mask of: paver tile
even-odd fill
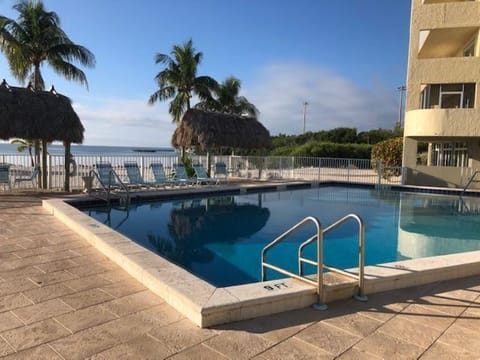
[[[112,283],[99,275],[90,275],[92,276],[83,277],[66,282],[64,283],[76,291],[80,291],[94,288],[98,288]],[[75,276],[77,275],[72,275]]]
[[[279,359],[286,360],[295,360],[299,359],[312,360],[318,359],[319,360],[329,360],[334,358],[334,355],[331,354],[296,338],[291,338],[285,341],[284,341],[262,353],[261,352],[261,356],[266,359],[275,360]]]
[[[134,294],[125,296],[105,303],[103,305],[106,309],[119,316],[123,316],[149,308],[159,304],[163,302],[161,298],[151,292],[151,291],[146,290]]]
[[[174,353],[164,345],[148,335],[144,335],[125,343],[118,345],[107,350],[92,356],[89,360],[118,360],[141,359],[164,359]]]
[[[29,277],[33,282],[40,286],[46,286],[62,282],[76,278],[76,276],[67,272],[68,271],[58,271],[56,272],[48,273],[40,275],[34,275]]]
[[[384,359],[371,353],[354,348],[351,348],[342,354],[336,359],[341,360],[379,360]]]
[[[14,353],[2,358],[2,360],[25,360],[29,359],[34,360],[64,360],[60,356],[47,345],[42,345],[33,348]]]
[[[177,360],[223,360],[230,359],[202,344],[198,345],[194,346],[183,351],[178,353],[168,359]]]
[[[103,290],[116,298],[122,297],[128,295],[142,291],[147,289],[142,284],[132,278],[128,280],[106,285],[99,287]]]
[[[275,342],[279,342],[288,338],[294,335],[315,322],[325,317],[325,313],[316,311],[310,308],[305,308],[284,313],[265,316],[249,320],[241,321],[231,324],[226,324],[215,327],[219,330],[240,330],[262,335],[264,337]]]
[[[438,340],[446,344],[453,345],[475,354],[480,354],[480,332],[477,328],[477,331],[473,331],[456,324],[453,324]]]
[[[429,347],[442,333],[442,331],[418,322],[413,322],[404,318],[399,317],[395,317],[379,328],[379,331],[393,337],[398,338],[425,348]]]
[[[46,320],[22,327],[2,332],[0,334],[17,351],[25,349],[46,343],[71,334],[66,329],[53,319],[48,319]]]
[[[31,301],[22,294],[15,294],[9,295],[1,297],[0,298],[0,312],[11,310],[25,306],[31,305],[33,301]]]
[[[83,359],[94,354],[99,353],[120,343],[121,343],[108,329],[101,325],[81,331],[53,342],[49,344],[60,354],[66,359]]]
[[[57,261],[45,263],[37,265],[35,267],[46,273],[61,271],[66,270],[79,265],[72,259],[63,259]]]
[[[380,332],[375,332],[362,340],[353,347],[359,350],[367,352],[386,359],[402,359],[409,360],[418,358],[423,353],[423,348],[416,345],[397,338],[390,337],[390,336]]]
[[[47,300],[59,297],[66,295],[71,294],[75,291],[67,286],[63,283],[59,283],[51,285],[26,291],[23,292],[23,295],[35,303],[39,303]]]
[[[419,358],[422,360],[478,360],[478,353],[472,353],[460,347],[455,346],[442,343],[443,342],[436,342]]]
[[[72,307],[77,310],[83,308],[97,304],[105,302],[112,299],[114,297],[99,289],[89,289],[82,291],[78,292],[68,295],[62,296],[60,299]]]
[[[95,305],[72,312],[64,315],[56,316],[55,319],[68,329],[74,333],[87,328],[96,326],[115,319],[118,317],[107,310],[101,305]]]
[[[176,352],[200,343],[216,335],[216,331],[208,329],[201,329],[199,328],[187,319],[185,319],[166,326],[159,327],[155,327],[149,331],[149,335],[154,337]]]
[[[361,337],[345,331],[336,327],[320,322],[309,327],[297,334],[295,337],[321,349],[338,356],[359,341]]]
[[[12,312],[8,311],[0,313],[0,332],[4,332],[3,331],[12,329],[17,328],[24,325]]]
[[[74,309],[59,299],[52,299],[37,304],[25,307],[20,308],[12,311],[26,324],[29,324],[52,317],[70,312]]]
[[[19,279],[17,280],[10,281],[4,282],[0,282],[0,297],[17,293],[39,287],[36,284],[31,281],[27,279]]]
[[[445,330],[455,321],[456,317],[439,311],[436,309],[424,304],[420,305],[416,304],[412,304],[403,310],[397,317],[408,319],[407,320],[419,323],[428,323],[429,326],[437,329],[443,331]]]
[[[0,356],[3,356],[14,352],[14,349],[10,346],[8,344],[4,339],[0,338]]]
[[[330,318],[322,321],[328,324],[339,328],[359,336],[366,336],[370,334],[383,324],[382,322],[369,317],[363,316],[357,313],[350,313],[345,315],[335,316]]]
[[[224,331],[219,334],[205,341],[204,344],[229,358],[240,359],[249,359],[254,356],[263,352],[270,347],[275,344],[275,343],[258,335],[242,331]]]

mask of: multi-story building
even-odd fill
[[[479,38],[480,24],[480,0],[412,0],[410,39],[408,69],[406,111],[404,129],[404,147],[403,164],[406,169],[405,180],[406,184],[456,187],[463,187],[476,169],[480,170],[480,56]]]

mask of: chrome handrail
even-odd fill
[[[128,188],[121,180],[118,175],[113,169],[109,171],[109,178],[108,189],[102,181],[100,177],[100,176],[95,169],[91,169],[89,173],[90,178],[91,177],[95,177],[106,194],[106,200],[109,205],[110,201],[110,196],[112,185],[112,177],[116,179],[121,188],[126,192],[126,204],[130,204],[130,194]],[[91,189],[89,189],[89,196],[91,193]]]
[[[266,281],[266,270],[270,269],[304,282],[316,286],[318,301],[317,308],[322,309],[326,309],[326,305],[324,305],[323,280],[323,270],[326,269],[358,280],[358,293],[354,297],[360,301],[366,301],[369,299],[365,296],[364,287],[364,247],[365,229],[363,220],[357,215],[352,213],[345,216],[323,230],[322,230],[320,221],[316,217],[310,216],[305,218],[293,226],[264,247],[261,253],[262,281]],[[341,225],[350,219],[354,219],[358,223],[359,229],[359,268],[358,275],[327,265],[323,263],[323,236],[333,229]],[[316,233],[301,244],[298,249],[298,275],[292,272],[266,262],[266,255],[267,251],[297,230],[309,222],[313,222],[316,228]],[[317,245],[317,261],[305,258],[303,255],[304,247],[316,241]],[[305,263],[316,266],[317,277],[316,281],[304,276],[303,265]]]
[[[345,216],[327,227],[323,231],[323,235],[324,235],[351,219],[353,219],[357,222],[359,235],[358,240],[358,246],[359,266],[358,275],[330,266],[323,264],[323,268],[327,269],[333,272],[339,273],[345,276],[358,280],[358,294],[354,297],[358,300],[366,302],[366,298],[364,288],[364,253],[365,229],[363,220],[356,214],[352,213]],[[317,264],[314,260],[308,259],[303,256],[303,252],[305,247],[315,240],[311,238],[301,244],[298,249],[299,271],[300,276],[303,276],[304,271],[303,268],[303,264],[305,263],[316,266]]]
[[[324,305],[323,286],[323,277],[322,273],[323,269],[323,241],[320,221],[316,217],[308,216],[293,226],[264,247],[261,253],[262,281],[266,281],[266,269],[268,268],[301,281],[305,282],[316,287],[318,302],[317,306],[321,309],[326,309],[326,305]],[[267,251],[294,232],[305,225],[312,221],[316,229],[316,235],[313,236],[316,239],[319,246],[317,246],[317,257],[318,261],[317,270],[317,280],[315,281],[306,277],[296,274],[266,262],[266,255]]]
[[[480,170],[476,170],[470,178],[469,180],[463,189],[462,193],[460,194],[462,195],[464,194],[470,185],[474,180],[475,176],[480,173]]]

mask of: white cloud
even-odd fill
[[[74,103],[73,106],[80,118],[85,128],[85,144],[96,145],[131,146],[149,146],[153,147],[166,146],[170,146],[170,139],[175,128],[171,121],[171,117],[168,112],[166,103],[149,106],[144,99],[140,100],[124,99],[96,99],[93,104],[90,99],[87,101]]]
[[[251,88],[244,88],[242,93],[260,109],[260,120],[270,131],[272,135],[280,133],[293,134],[301,133],[303,129],[303,104],[307,100],[307,131],[316,131],[338,127],[356,127],[359,131],[380,128],[393,128],[398,114],[397,94],[395,89],[364,89],[347,79],[326,69],[302,64],[274,64],[263,69]],[[144,99],[103,99],[90,97],[81,99],[73,105],[86,129],[85,134],[85,144],[96,145],[131,146],[168,146],[175,127],[168,112],[168,101],[149,106]]]
[[[303,116],[304,102],[308,101],[306,121],[306,131],[316,131],[338,127],[356,127],[359,131],[380,128],[393,128],[396,120],[398,111],[395,90],[382,88],[374,89],[363,89],[349,80],[326,69],[302,64],[275,64],[264,69],[253,87],[245,90],[245,96],[260,109],[260,121],[274,134],[282,133],[291,134],[301,133],[303,129]]]

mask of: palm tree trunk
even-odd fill
[[[39,139],[42,141],[42,164],[41,175],[42,173],[41,182],[41,188],[46,190],[47,186],[47,143],[48,142],[43,139]],[[40,81],[41,77],[40,70],[40,63],[34,64],[33,88],[36,90],[44,90]]]
[[[64,185],[64,191],[69,193],[70,189],[70,168],[71,152],[70,154],[71,149],[70,142],[65,142],[64,145],[65,150],[64,163],[64,169],[65,175],[64,180],[65,178]]]
[[[46,140],[42,140],[42,187],[43,189],[47,189],[47,142]]]

